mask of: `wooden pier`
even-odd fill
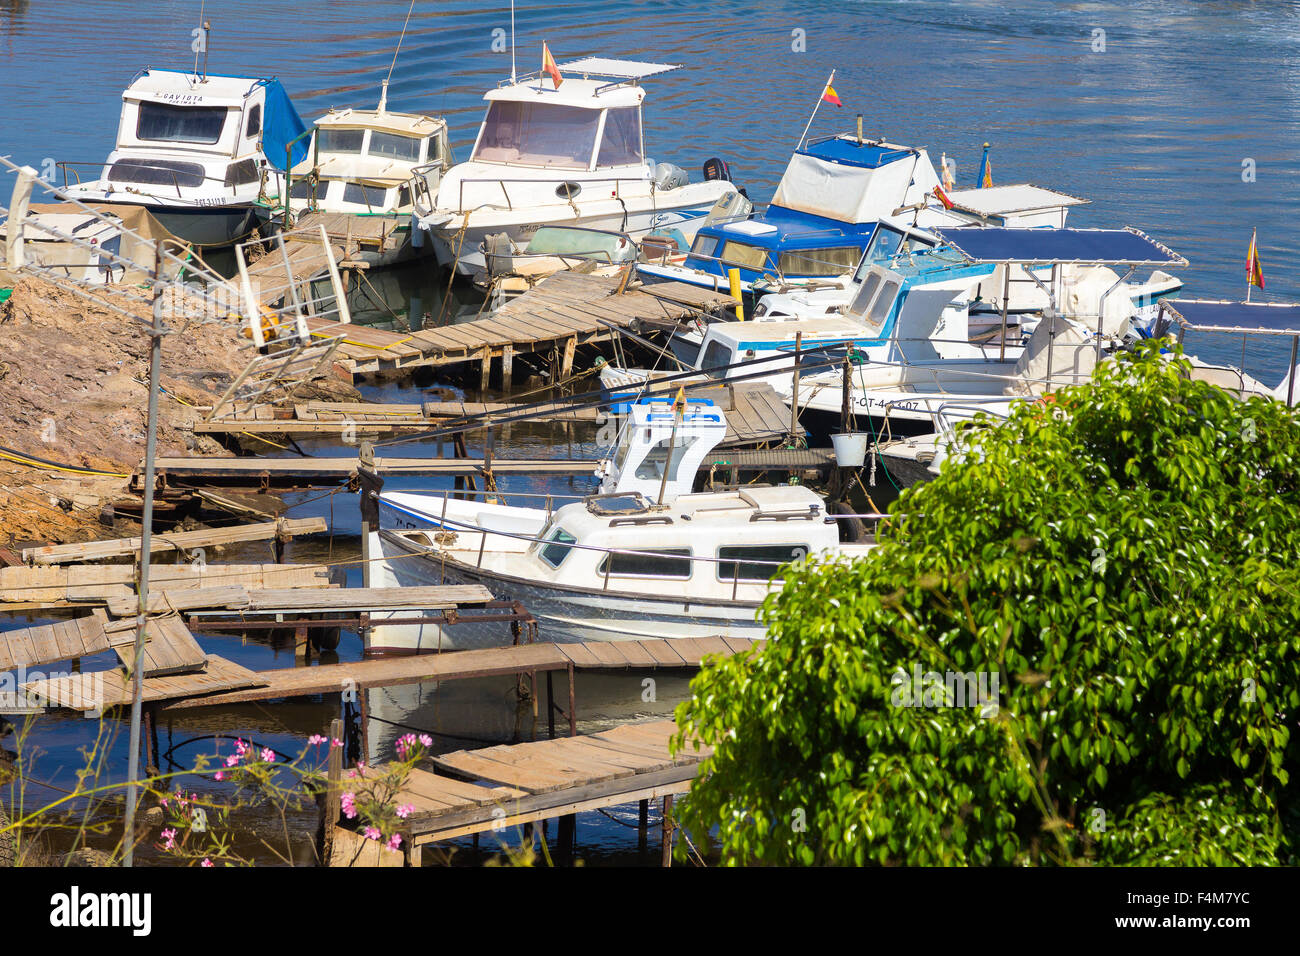
[[[485,429],[533,422],[544,423],[595,424],[609,416],[608,406],[554,402],[531,404],[452,401],[416,403],[335,403],[314,401],[283,407],[260,406],[242,414],[193,423],[195,434],[266,436],[286,435],[298,439],[323,438],[345,438],[350,441],[390,434],[417,434],[424,431]],[[788,439],[791,413],[769,383],[720,384],[688,387],[685,391],[687,398],[710,398],[726,414],[728,430],[721,447],[760,446]]]
[[[486,318],[404,333],[337,323],[321,317],[308,318],[311,334],[323,337],[344,336],[336,357],[353,375],[422,367],[440,367],[469,362],[480,363],[480,384],[486,389],[494,362],[500,370],[502,390],[510,390],[515,356],[540,354],[550,365],[552,383],[570,378],[577,348],[611,341],[625,329],[677,324],[710,314],[721,315],[738,304],[731,296],[682,283],[628,284],[626,277],[604,277],[564,271],[548,278]]]

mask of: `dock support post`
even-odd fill
[[[343,754],[342,748],[334,746],[334,741],[343,739],[343,720],[336,718],[331,721],[329,732],[329,749],[326,788],[319,798],[321,805],[321,824],[317,838],[318,864],[328,865],[332,848],[332,840],[334,827],[338,822],[341,810],[340,802]]]
[[[362,575],[363,587],[368,588],[372,586],[371,581],[370,522],[363,520],[361,524],[362,546]]]
[[[666,868],[671,866],[673,836],[674,826],[672,820],[672,812],[674,801],[674,794],[668,794],[663,797],[662,824],[662,855],[661,860],[662,866]]]
[[[490,347],[485,347],[481,360],[480,383],[480,392],[486,392],[489,387],[492,357]]]
[[[576,351],[577,340],[576,336],[568,338],[564,345],[560,371],[560,379],[563,381],[568,379],[571,374]]]
[[[148,776],[157,776],[159,772],[156,761],[158,748],[155,706],[150,704],[144,708],[143,714],[145,746],[145,771]]]
[[[548,737],[553,740],[556,736],[555,711],[555,706],[553,698],[553,671],[548,669],[546,672],[546,704],[548,716]]]
[[[309,662],[311,657],[311,650],[308,625],[304,622],[299,621],[296,625],[294,631],[294,643],[295,657],[301,657],[305,664]]]
[[[557,839],[559,856],[566,861],[571,861],[573,856],[576,832],[576,815],[568,814],[559,818]]]
[[[643,799],[639,801],[638,814],[638,850],[643,853],[646,848],[648,836],[648,813],[649,799]]]
[[[572,737],[577,735],[576,726],[576,712],[575,701],[576,697],[575,688],[575,667],[571,660],[567,665],[568,683],[568,712],[570,736]]]
[[[510,392],[512,381],[513,346],[507,343],[503,346],[501,359],[502,377],[502,392]]]

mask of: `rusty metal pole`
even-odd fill
[[[672,793],[663,797],[662,824],[662,850],[661,865],[666,868],[671,866],[673,835],[674,828],[671,817],[674,800]]]

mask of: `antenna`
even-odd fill
[[[415,0],[411,0],[405,20],[388,74],[381,86],[381,94],[378,111],[382,113],[386,109],[387,90],[409,23]]]
[[[206,40],[204,16],[206,0],[202,0],[201,5],[198,30],[203,35],[201,44],[197,43],[193,44],[192,48],[195,55],[195,59],[193,73],[197,78],[199,74],[199,53],[204,52],[204,73],[206,76]],[[196,40],[200,39],[196,36]]]
[[[512,84],[517,82],[515,54],[515,7],[514,0],[511,0],[511,80]]]

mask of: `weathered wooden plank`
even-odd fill
[[[92,680],[84,679],[92,675],[73,675],[22,684],[23,691],[45,701],[51,706],[81,711],[130,705],[132,697],[132,688],[123,671],[115,670],[95,674]],[[210,655],[204,672],[168,677],[144,678],[143,683],[143,701],[150,702],[192,695],[205,695],[236,688],[257,686],[262,682],[257,674],[219,656]]]
[[[195,531],[152,535],[150,552],[177,550],[283,537],[328,531],[327,522],[322,518],[282,519],[277,521],[223,528],[203,529]],[[23,561],[38,564],[64,564],[138,554],[142,545],[142,539],[137,537],[23,549]]]

